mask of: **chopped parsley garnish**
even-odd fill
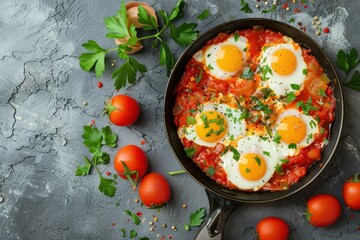
[[[319,90],[319,95],[324,97],[328,97],[327,96],[324,90],[322,89]]]
[[[209,63],[208,67],[211,71],[212,70],[214,69]]]
[[[266,99],[270,96],[275,96],[275,94],[274,94],[272,89],[270,88],[262,88],[261,91],[263,92],[264,96],[263,98]]]
[[[263,154],[267,156],[271,157],[270,152],[264,151],[263,150]]]
[[[273,140],[275,143],[279,144],[281,139],[281,136],[277,133],[279,132],[276,132],[274,137]]]
[[[296,106],[298,107],[296,108],[300,108],[301,107],[303,112],[305,113],[303,114],[309,115],[309,111],[312,110],[318,110],[318,108],[312,105],[312,99],[311,96],[305,104],[303,103],[305,102],[301,101],[297,102]]]
[[[326,146],[329,142],[330,141],[326,138],[324,138],[324,143]]]
[[[213,176],[215,172],[215,169],[211,166],[209,166],[207,170],[207,174],[210,176]]]
[[[254,158],[258,165],[261,166],[261,159],[260,158],[256,156],[255,158]]]
[[[196,152],[195,148],[184,148],[184,150],[186,154],[187,157],[190,157]]]
[[[251,114],[249,113],[248,109],[244,109],[240,116],[240,120],[251,118]]]
[[[186,120],[186,124],[189,125],[197,124],[196,123],[196,119],[194,117],[188,116],[187,116]]]
[[[280,159],[280,162],[283,164],[287,164],[289,161],[290,160],[283,158],[285,159]]]
[[[311,128],[315,128],[316,126],[316,124],[314,120],[311,120],[309,123]]]
[[[208,119],[206,114],[202,114],[201,113],[200,118],[203,122],[204,124],[204,128],[209,128],[209,124]]]
[[[250,80],[254,78],[254,74],[250,68],[251,67],[245,67],[243,72],[241,78],[245,79]]]
[[[230,150],[233,154],[233,158],[236,162],[237,161],[240,159],[240,154],[237,149],[232,146],[230,146]]]
[[[288,148],[291,149],[296,149],[297,147],[298,146],[294,143],[292,143],[288,145]]]
[[[248,168],[246,168],[245,171],[245,173],[248,173],[252,171]]]
[[[283,173],[283,170],[281,166],[280,165],[276,165],[275,168],[276,173],[280,174]]]
[[[291,84],[291,88],[295,90],[299,90],[300,89],[300,85],[296,84]]]
[[[259,136],[261,140],[266,141],[269,139],[266,137]]]
[[[294,92],[291,92],[287,94],[285,100],[287,103],[292,103],[296,98],[296,96]]]
[[[311,134],[313,133],[309,134],[307,139],[306,142],[309,143],[309,140],[310,142],[313,137],[313,134]]]
[[[239,38],[239,36],[238,32],[235,32],[234,34],[234,38],[235,42],[237,42]]]
[[[196,80],[195,78],[197,84],[198,83],[201,81],[203,73],[203,69],[201,69],[199,74],[197,75],[196,76]]]
[[[308,70],[307,69],[303,69],[302,73],[305,75],[309,74],[308,73]]]

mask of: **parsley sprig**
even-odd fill
[[[98,165],[103,164],[105,165],[109,163],[110,157],[108,153],[102,151],[102,146],[105,145],[112,148],[116,147],[117,135],[113,132],[109,126],[103,127],[101,131],[94,126],[84,126],[84,131],[82,137],[84,140],[83,144],[87,147],[92,156],[91,160],[84,156],[85,164],[77,166],[75,176],[84,176],[90,174],[91,168],[95,169],[100,179],[99,190],[105,195],[110,197],[114,197],[116,190],[116,180],[110,179],[103,177],[101,172],[98,167]]]
[[[203,222],[206,215],[206,210],[205,208],[201,208],[191,214],[190,216],[190,220],[189,224],[184,224],[184,227],[186,231],[188,231],[192,228],[190,227],[200,227]]]
[[[342,49],[338,51],[336,63],[339,68],[344,72],[345,72],[345,77],[342,81],[342,84],[347,87],[351,88],[355,90],[360,91],[360,73],[357,69],[349,81],[348,77],[352,70],[359,65],[360,61],[357,50],[353,48],[349,51],[351,52],[346,52]]]
[[[136,28],[132,23],[129,27],[127,19],[125,3],[123,1],[116,15],[105,18],[105,25],[108,32],[105,36],[112,39],[122,39],[127,42],[119,44],[116,48],[105,49],[100,46],[95,40],[90,40],[82,45],[88,52],[81,54],[79,58],[80,67],[85,71],[89,71],[94,68],[97,77],[101,77],[105,69],[105,58],[108,53],[113,51],[117,51],[118,57],[124,60],[123,64],[113,72],[112,77],[115,81],[114,87],[117,90],[127,85],[127,83],[134,84],[138,73],[146,73],[146,67],[135,59],[129,56],[127,52],[131,50],[131,47],[135,45],[142,40],[153,39],[152,47],[160,47],[160,53],[159,62],[163,67],[165,64],[168,76],[175,63],[175,59],[164,39],[170,36],[175,42],[181,46],[189,46],[197,37],[200,31],[194,30],[198,24],[192,23],[184,23],[177,27],[174,23],[184,15],[184,9],[185,3],[183,0],[179,0],[177,4],[169,14],[162,10],[159,11],[163,23],[162,27],[158,26],[156,20],[153,16],[149,15],[143,6],[139,3],[138,21],[144,25],[143,30],[152,32],[141,37],[138,36]]]

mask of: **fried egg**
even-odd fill
[[[222,161],[222,165],[227,175],[228,180],[240,189],[257,191],[269,181],[273,175],[277,164],[279,161],[279,157],[272,141],[261,139],[259,136],[253,135],[240,139],[237,143],[237,147],[229,147],[229,150],[221,157]]]
[[[299,110],[295,109],[287,109],[282,112],[279,116],[274,129],[273,132],[274,141],[278,143],[276,147],[283,156],[293,156],[298,154],[301,148],[308,146],[315,141],[315,134],[319,133],[319,129],[317,121],[313,117],[303,114]]]
[[[297,43],[292,42],[288,43],[278,44],[268,46],[263,48],[260,60],[260,67],[258,72],[261,76],[265,83],[274,91],[277,96],[282,96],[287,94],[291,92],[295,92],[297,96],[304,87],[304,81],[307,74],[307,66],[302,55],[302,51],[300,46]]]
[[[247,43],[247,39],[242,36],[238,36],[232,35],[223,42],[217,44],[213,44],[209,46],[206,50],[201,50],[197,52],[194,56],[196,60],[203,63],[206,71],[212,76],[216,78],[224,80],[233,77],[242,70],[246,57]]]
[[[194,142],[199,145],[213,147],[220,142],[226,145],[230,144],[231,142],[244,135],[246,128],[245,120],[241,119],[241,111],[224,104],[207,103],[199,107],[195,117],[187,116],[187,124],[178,130],[178,134],[181,139],[185,138]]]

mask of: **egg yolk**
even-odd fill
[[[305,123],[300,117],[292,116],[287,116],[283,118],[282,118],[280,122],[277,127],[277,132],[280,136],[282,141],[288,144],[294,143],[298,143],[305,138],[307,130],[307,127]]]
[[[223,45],[225,46],[221,46],[221,47],[217,52],[216,58],[217,64],[223,71],[230,72],[235,72],[240,70],[242,66],[243,59],[241,58],[243,57],[242,52],[237,46],[231,45]]]
[[[272,54],[271,61],[271,67],[277,74],[282,75],[288,75],[294,72],[296,68],[297,65],[297,61],[295,56],[293,52],[287,49],[280,49],[276,51]]]
[[[227,123],[225,118],[224,115],[219,112],[214,110],[215,111],[206,111],[202,112],[200,116],[197,120],[197,125],[195,126],[195,130],[197,134],[198,137],[204,141],[209,142],[216,142],[222,139],[225,135],[227,131]]]
[[[265,175],[266,171],[266,162],[262,156],[258,154],[254,153],[249,153],[243,156],[242,156],[239,162],[239,170],[241,175],[246,179],[252,181],[258,180],[262,178]]]

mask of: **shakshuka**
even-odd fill
[[[173,113],[178,135],[184,147],[184,153],[204,172],[215,181],[227,188],[248,191],[279,191],[288,189],[290,185],[299,181],[306,173],[308,168],[321,158],[321,150],[328,142],[330,126],[334,119],[335,99],[330,81],[316,58],[311,55],[311,51],[302,47],[291,38],[280,33],[261,28],[255,28],[227,33],[220,33],[194,54],[187,64],[181,80],[176,89],[176,99]]]

